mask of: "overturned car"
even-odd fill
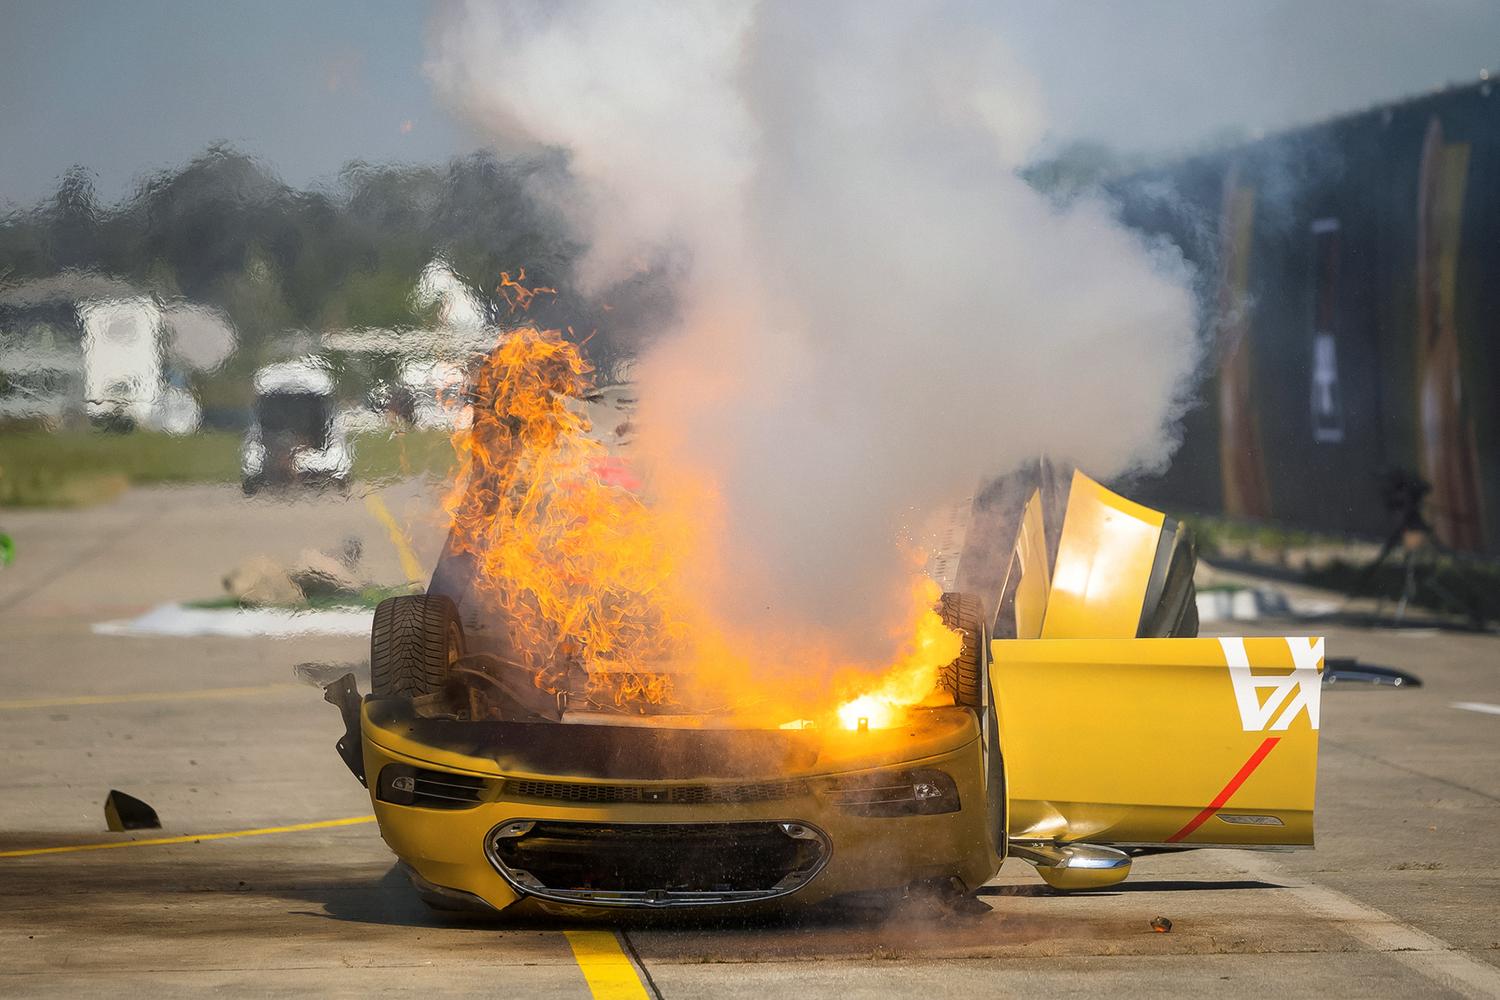
[[[1014,537],[993,594],[944,593],[939,606],[943,621],[962,636],[962,653],[941,673],[940,692],[891,728],[754,726],[711,714],[614,712],[565,678],[545,690],[515,664],[504,623],[472,610],[474,563],[450,543],[425,594],[390,598],[376,609],[371,646],[372,694],[361,699],[348,676],[327,694],[345,713],[340,753],[370,791],[381,834],[431,906],[499,911],[521,903],[563,911],[808,904],[840,897],[896,899],[920,886],[960,895],[975,893],[1011,855],[1031,863],[1047,884],[1062,890],[1097,888],[1126,878],[1135,855],[1207,847],[1311,847],[1323,641],[1315,638],[1197,638],[1193,547],[1185,527],[1076,473],[1070,480],[1041,476],[1008,514]]]

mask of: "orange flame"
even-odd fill
[[[539,686],[557,690],[570,662],[587,671],[589,694],[607,693],[616,703],[633,700],[657,703],[671,698],[671,678],[650,668],[669,659],[681,630],[659,598],[673,570],[674,554],[642,500],[599,476],[608,459],[605,446],[589,436],[588,420],[570,405],[590,387],[590,368],[577,349],[555,332],[526,327],[511,331],[490,355],[473,384],[473,421],[453,435],[455,449],[468,474],[446,498],[457,550],[472,553],[477,561],[476,586],[493,610],[502,614],[520,660],[536,671]]]
[[[959,656],[962,648],[962,638],[949,628],[932,608],[941,594],[937,584],[924,576],[915,586],[914,595],[919,601],[914,633],[895,664],[874,685],[839,705],[835,713],[840,725],[847,729],[860,729],[862,721],[870,729],[890,728],[902,724],[909,708],[926,702],[938,688],[941,668]]]
[[[472,417],[452,437],[464,471],[445,500],[455,549],[476,559],[474,594],[507,627],[515,660],[531,670],[538,686],[551,692],[567,690],[580,669],[586,679],[584,694],[595,703],[637,707],[678,703],[680,680],[696,691],[712,690],[715,705],[772,722],[766,713],[795,713],[851,729],[900,726],[910,706],[932,702],[942,667],[959,655],[960,639],[936,615],[937,585],[921,576],[913,586],[908,621],[896,624],[902,653],[880,676],[791,640],[744,635],[733,622],[684,593],[674,574],[681,554],[698,543],[702,513],[671,512],[643,501],[635,474],[621,475],[620,460],[594,435],[579,401],[593,389],[593,371],[576,344],[554,331],[528,326],[508,331],[471,380]],[[752,678],[751,663],[784,663],[818,690],[788,684],[788,676]],[[500,287],[513,307],[525,308],[542,289],[526,289],[506,273]],[[711,485],[698,484],[697,492],[711,499]]]
[[[556,288],[538,286],[534,287],[527,286],[525,269],[521,268],[514,280],[508,272],[501,272],[499,284],[495,291],[505,299],[511,314],[519,310],[528,311],[536,295],[556,295]]]

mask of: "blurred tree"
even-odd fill
[[[57,268],[86,267],[93,263],[98,244],[98,229],[99,215],[92,173],[82,166],[75,165],[65,172],[52,204],[48,224],[50,230],[53,262]]]
[[[223,309],[239,334],[240,351],[216,377],[242,380],[254,366],[307,342],[310,334],[348,327],[401,328],[435,322],[431,309],[414,311],[410,294],[423,268],[439,256],[468,280],[501,323],[511,319],[495,291],[500,272],[526,270],[528,283],[556,288],[557,294],[534,306],[530,320],[571,330],[601,362],[611,363],[670,309],[662,278],[671,269],[659,265],[602,294],[582,295],[573,282],[574,265],[583,250],[550,198],[537,197],[536,191],[567,192],[567,159],[558,151],[506,160],[486,151],[427,166],[351,162],[329,188],[299,192],[283,183],[265,162],[218,143],[179,168],[151,174],[120,204],[99,205],[90,171],[76,166],[64,175],[55,194],[37,205],[0,216],[0,283],[9,284],[74,268],[90,269],[132,281],[166,299],[179,297]],[[218,395],[232,401],[245,391],[237,388]]]

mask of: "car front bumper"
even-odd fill
[[[372,740],[368,725],[361,743],[381,837],[413,874],[420,891],[456,904],[475,899],[498,911],[527,899],[556,912],[577,913],[626,908],[656,910],[815,903],[845,894],[895,892],[915,883],[958,880],[968,891],[977,888],[999,868],[994,836],[986,829],[985,786],[977,740],[942,753],[882,768],[746,782],[635,782],[658,801],[598,802],[618,792],[619,782],[573,777],[512,775],[486,768],[457,769],[441,751],[425,757],[408,743],[403,753]],[[930,815],[865,815],[843,803],[834,789],[911,768],[939,770],[952,777],[960,808]],[[475,789],[475,803],[401,804],[381,800],[381,772],[392,764],[421,769],[421,773],[456,776]],[[684,786],[710,801],[671,801]]]

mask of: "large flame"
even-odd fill
[[[837,662],[827,650],[797,646],[797,640],[740,634],[731,618],[699,605],[674,576],[679,554],[697,542],[697,517],[651,505],[592,430],[579,401],[593,390],[593,372],[577,346],[557,332],[526,326],[508,331],[471,380],[472,419],[461,423],[452,440],[464,470],[446,499],[454,547],[476,559],[474,593],[510,633],[515,661],[532,670],[537,686],[550,691],[568,690],[570,672],[584,671],[587,696],[596,703],[638,707],[674,703],[683,682],[699,691],[712,690],[715,707],[774,722],[790,714],[852,729],[885,728],[901,724],[909,707],[933,700],[941,667],[957,657],[961,642],[933,610],[939,590],[928,578],[915,575],[908,621],[891,623],[902,653],[882,674],[864,665]],[[758,674],[751,666],[769,661],[787,669]],[[712,483],[698,489],[705,498],[713,496]]]
[[[604,444],[589,436],[588,420],[574,407],[591,385],[591,370],[576,346],[555,332],[526,327],[510,331],[480,369],[472,389],[473,420],[454,434],[455,451],[468,471],[446,498],[456,547],[477,559],[476,588],[509,629],[518,658],[536,671],[538,685],[552,690],[563,684],[569,663],[586,669],[591,693],[606,693],[615,701],[662,702],[671,696],[671,678],[651,668],[670,659],[682,632],[662,598],[674,567],[673,548],[641,498],[599,476],[609,459]]]
[[[846,729],[888,728],[902,724],[909,707],[926,702],[937,692],[941,668],[958,657],[962,649],[962,638],[949,628],[932,608],[940,596],[938,584],[923,576],[915,586],[915,595],[918,599],[915,630],[897,662],[866,691],[840,704],[835,713],[840,725]]]

